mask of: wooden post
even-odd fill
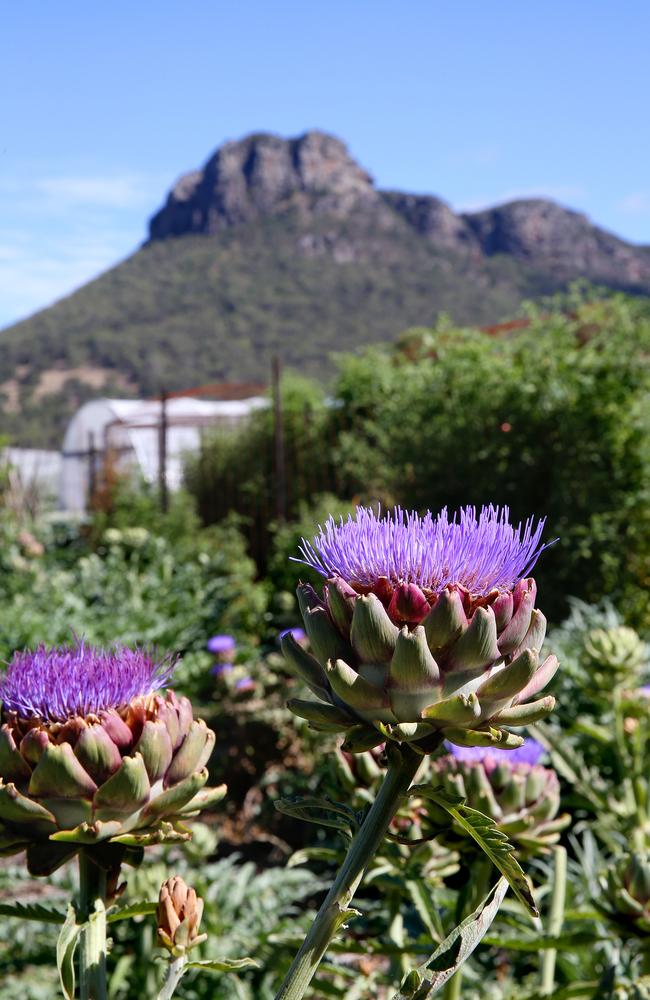
[[[275,513],[278,521],[286,521],[287,509],[285,449],[281,389],[281,363],[277,354],[272,361],[273,426],[274,432],[275,478]]]
[[[93,500],[96,490],[97,480],[96,456],[97,452],[95,446],[95,437],[93,431],[88,431],[88,475],[87,506],[89,510],[92,506]]]
[[[160,396],[161,404],[158,440],[158,464],[160,505],[162,513],[167,513],[169,506],[167,475],[167,401],[168,397],[166,391],[163,389]]]

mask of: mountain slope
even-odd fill
[[[515,311],[522,298],[553,291],[579,276],[642,294],[650,293],[650,253],[595,228],[582,216],[545,201],[518,202],[476,214],[456,215],[440,198],[379,191],[337,138],[313,131],[293,141],[260,134],[221,147],[201,170],[181,178],[151,222],[149,241],[133,255],[69,297],[1,333],[0,390],[5,394],[1,427],[21,443],[58,444],[66,418],[82,400],[100,392],[155,394],[162,385],[175,390],[218,379],[265,380],[273,354],[310,375],[326,376],[331,352],[393,338],[408,325],[431,323],[442,310],[461,323],[492,323]]]

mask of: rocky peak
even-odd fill
[[[268,133],[253,134],[241,140],[225,143],[210,158],[203,169],[181,177],[172,190],[165,205],[150,221],[150,236],[152,240],[190,233],[216,233],[228,227],[292,209],[344,216],[357,206],[378,200],[371,177],[351,158],[345,145],[334,136],[318,131],[310,131],[297,138],[287,139]]]

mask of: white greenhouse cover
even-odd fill
[[[113,448],[121,468],[134,468],[147,482],[156,483],[159,473],[159,431],[162,408],[161,401],[151,401],[101,398],[87,402],[78,410],[69,423],[63,442],[59,498],[61,508],[70,511],[82,511],[86,508],[90,475],[90,448],[98,451],[98,469],[102,453],[108,448]],[[170,489],[178,488],[182,478],[183,458],[188,453],[195,453],[200,449],[201,429],[207,425],[233,425],[244,419],[254,410],[267,405],[267,400],[262,397],[225,401],[209,401],[188,397],[172,397],[166,403],[167,427],[166,441],[167,461],[167,484]]]

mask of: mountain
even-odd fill
[[[133,255],[65,299],[2,332],[0,359],[1,429],[20,444],[59,444],[67,417],[84,399],[96,394],[155,394],[163,385],[172,391],[219,380],[266,380],[273,354],[307,374],[325,377],[330,372],[330,353],[393,338],[408,325],[431,324],[442,310],[459,323],[489,324],[515,313],[522,299],[560,290],[577,277],[638,294],[650,294],[650,248],[633,246],[591,224],[586,217],[544,199],[517,201],[480,212],[457,214],[438,197],[379,190],[338,138],[312,130],[293,140],[262,133],[222,145],[200,170],[186,174],[173,187],[163,207],[151,218],[148,241]]]

